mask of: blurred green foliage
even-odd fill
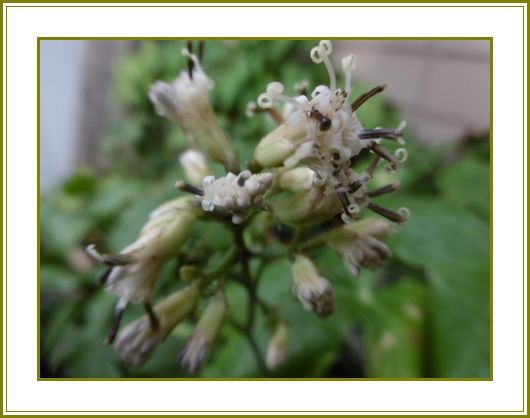
[[[377,272],[364,271],[358,280],[349,275],[338,255],[326,249],[313,252],[323,275],[333,283],[336,296],[336,313],[324,321],[305,311],[290,290],[290,261],[282,258],[265,267],[258,292],[264,300],[276,307],[290,325],[290,349],[287,363],[273,374],[277,377],[369,377],[373,378],[464,377],[488,377],[490,372],[490,243],[489,147],[487,138],[468,138],[456,148],[424,149],[407,134],[409,159],[398,176],[402,183],[402,191],[381,199],[381,203],[393,208],[408,207],[413,216],[389,241],[395,257]],[[103,268],[91,265],[82,250],[87,243],[96,242],[100,248],[117,251],[135,239],[150,211],[162,202],[178,194],[172,185],[182,176],[176,157],[187,145],[180,130],[155,114],[146,92],[156,79],[171,80],[186,64],[179,52],[184,42],[140,42],[135,53],[122,60],[116,69],[116,87],[112,98],[127,112],[107,134],[100,154],[114,163],[107,173],[97,173],[89,167],[80,168],[63,186],[41,198],[41,300],[41,377],[187,377],[176,361],[176,353],[193,330],[191,320],[177,327],[142,370],[122,365],[113,349],[102,344],[112,320],[115,298],[95,286],[95,279]],[[247,102],[254,100],[270,80],[281,80],[288,89],[303,77],[313,85],[327,77],[323,66],[310,65],[308,53],[313,42],[297,41],[207,42],[204,67],[216,84],[211,100],[223,127],[234,142],[243,162],[248,161],[257,142],[274,124],[262,115],[249,119],[244,115]],[[223,330],[201,377],[260,377],[259,368],[245,339],[227,323]],[[196,256],[206,260],[209,253],[226,250],[231,243],[227,231],[212,223],[199,223],[200,234],[186,245],[182,255],[165,267],[154,298],[179,285],[178,265]],[[401,118],[380,94],[358,111],[366,127],[395,126]],[[247,295],[239,284],[230,282],[226,288],[232,316],[243,319],[247,308]],[[266,318],[258,314],[256,336],[264,353],[272,329]],[[375,180],[375,186],[387,184],[389,173],[381,172]],[[126,313],[125,322],[140,315],[141,310],[133,307]],[[356,84],[354,94],[372,87]]]

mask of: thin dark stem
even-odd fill
[[[149,302],[145,302],[144,304],[144,308],[149,318],[152,330],[154,331],[158,330],[160,324],[157,316],[152,307],[151,303]]]
[[[242,269],[241,282],[246,288],[248,292],[248,312],[246,322],[241,328],[242,333],[245,335],[255,357],[261,372],[266,374],[267,370],[262,353],[261,352],[258,344],[253,334],[253,330],[255,321],[256,307],[259,303],[257,295],[257,282],[251,278],[250,263],[250,259],[251,255],[244,242],[244,226],[238,225],[234,227],[234,237],[236,245],[239,251]]]
[[[352,104],[351,107],[352,112],[356,111],[361,106],[372,97],[380,93],[385,90],[386,86],[387,85],[379,85],[367,92],[358,97]]]

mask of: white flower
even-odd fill
[[[343,221],[348,222],[370,203],[366,198],[366,187],[360,187],[366,181],[359,182],[357,176],[351,168],[352,160],[359,155],[362,150],[369,149],[380,157],[390,162],[390,168],[395,169],[399,163],[406,159],[406,150],[400,149],[395,156],[378,144],[382,137],[402,142],[403,123],[396,129],[386,129],[364,130],[356,114],[356,110],[371,97],[384,90],[384,86],[379,86],[362,95],[352,105],[348,101],[351,90],[351,75],[356,63],[355,57],[350,55],[342,59],[342,66],[345,76],[344,89],[337,88],[335,72],[329,58],[332,51],[331,41],[321,41],[311,52],[311,59],[316,63],[324,63],[329,75],[329,86],[319,85],[312,91],[310,99],[306,96],[290,97],[283,93],[283,85],[278,82],[269,83],[265,92],[258,97],[258,105],[264,108],[271,108],[275,102],[284,102],[289,108],[285,122],[262,139],[255,150],[254,159],[261,167],[283,167],[292,168],[299,164],[306,166],[312,169],[322,184],[329,185],[337,193],[343,212]]]
[[[183,71],[172,84],[158,81],[152,86],[148,94],[155,107],[156,111],[159,115],[164,116],[176,123],[182,128],[191,146],[201,151],[212,160],[222,163],[229,169],[234,170],[238,168],[238,158],[227,137],[218,124],[211,106],[209,95],[209,91],[213,89],[213,81],[205,74],[197,57],[186,50],[182,50],[183,54],[193,63],[192,71]]]
[[[227,313],[228,307],[227,301],[223,291],[219,289],[212,297],[207,307],[195,328],[193,334],[179,353],[179,357],[182,365],[192,374],[198,371],[206,361]]]
[[[266,363],[267,367],[271,370],[275,369],[284,363],[287,357],[288,347],[288,342],[289,338],[288,327],[284,321],[279,322],[269,343],[266,356]]]
[[[354,276],[358,276],[362,267],[370,269],[375,269],[381,266],[384,261],[391,256],[391,252],[389,248],[382,240],[390,234],[391,229],[389,223],[381,219],[372,218],[368,218],[357,222],[344,225],[329,232],[325,238],[330,246],[332,248],[342,255],[345,265]]]
[[[196,150],[190,149],[182,153],[179,157],[179,161],[184,171],[185,176],[190,183],[195,186],[201,186],[203,178],[212,175],[212,173],[206,161],[205,155]]]
[[[312,261],[307,257],[302,255],[297,255],[292,267],[293,281],[293,288],[295,293],[305,309],[312,311],[318,316],[322,318],[329,316],[334,310],[334,292],[332,287],[328,280],[320,276],[318,269]]]
[[[216,180],[213,176],[207,177],[203,180],[203,184],[204,190],[202,198],[201,205],[204,211],[212,211],[217,207],[221,208],[233,214],[232,221],[235,223],[240,223],[244,220],[248,210],[253,208],[260,204],[264,193],[268,190],[272,183],[273,177],[271,173],[253,174],[246,170],[237,175],[230,173]]]
[[[176,255],[190,235],[197,216],[192,197],[180,197],[162,205],[152,212],[148,221],[144,226],[138,239],[117,255],[100,254],[92,244],[86,249],[97,260],[108,265],[109,267],[102,279],[107,291],[128,302],[138,303],[150,301],[153,289],[162,267],[171,258]]]
[[[160,302],[153,308],[158,320],[158,327],[154,328],[147,314],[129,324],[118,334],[115,345],[119,351],[122,360],[137,367],[141,367],[152,355],[155,350],[158,346],[175,326],[190,315],[196,305],[201,293],[201,282],[196,282],[181,290],[170,295]]]

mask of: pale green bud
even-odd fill
[[[157,304],[154,308],[158,321],[158,327],[154,328],[152,323],[147,314],[143,316],[126,326],[118,335],[115,345],[119,352],[122,360],[137,367],[141,367],[152,355],[158,346],[166,337],[176,325],[189,316],[194,309],[201,294],[201,282],[196,282],[181,290],[170,295]]]
[[[289,335],[288,328],[285,322],[281,321],[276,327],[273,334],[268,346],[266,357],[266,361],[267,367],[271,370],[275,369],[284,363],[287,357]]]
[[[194,150],[188,150],[179,155],[179,161],[184,171],[186,178],[190,184],[200,187],[202,186],[202,182],[205,177],[212,175],[212,171],[208,165],[205,156],[201,152]]]
[[[329,316],[334,310],[334,292],[330,282],[326,279],[320,276],[318,269],[312,261],[308,257],[301,255],[297,255],[292,266],[293,284],[293,289],[298,298],[306,310],[312,311],[318,316],[322,318]]]
[[[295,192],[299,192],[311,189],[313,186],[315,178],[315,172],[307,167],[298,167],[293,169],[288,170],[280,174],[278,180],[279,186],[284,190]]]
[[[213,345],[228,311],[228,306],[226,298],[222,290],[218,289],[210,300],[207,307],[196,326],[192,335],[180,352],[179,356],[182,366],[187,369],[190,373],[196,373],[202,366],[207,359]]]
[[[307,135],[305,125],[284,123],[276,128],[261,140],[255,149],[254,158],[263,168],[277,167],[282,166],[285,160],[295,152],[298,145]]]
[[[328,186],[316,187],[285,196],[283,194],[272,198],[268,201],[275,217],[282,222],[294,226],[308,226],[328,220],[334,216],[341,212],[341,206],[333,189]]]

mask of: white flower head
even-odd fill
[[[197,186],[202,186],[202,180],[206,177],[212,175],[212,173],[207,163],[205,156],[200,152],[196,150],[190,149],[182,153],[179,157],[179,161],[184,171],[186,178],[192,185]]]
[[[216,180],[213,176],[207,177],[203,179],[204,192],[202,198],[201,205],[204,211],[212,211],[217,207],[221,208],[233,214],[232,221],[235,223],[241,223],[244,219],[249,210],[259,205],[262,201],[263,195],[270,187],[272,183],[273,177],[271,173],[265,173],[252,175],[247,169],[238,175],[230,173]]]
[[[107,254],[100,254],[93,245],[87,247],[87,251],[97,260],[109,266],[101,280],[107,291],[128,302],[139,303],[150,301],[153,289],[163,265],[176,254],[189,237],[197,217],[192,197],[180,197],[162,205],[152,212],[148,221],[144,226],[138,239],[117,255]]]
[[[180,126],[184,132],[191,146],[199,150],[212,160],[222,163],[229,169],[236,169],[238,165],[237,156],[227,137],[218,124],[210,103],[209,92],[213,89],[214,83],[205,73],[197,57],[184,48],[181,53],[192,63],[192,71],[182,71],[172,84],[158,81],[152,86],[149,92],[149,96],[155,107],[156,112],[160,115],[168,118]]]
[[[293,289],[295,293],[305,309],[312,311],[319,317],[324,318],[333,313],[334,309],[334,292],[330,282],[326,279],[320,276],[318,269],[312,261],[307,257],[302,255],[297,255],[292,267],[293,281]]]
[[[179,358],[182,365],[192,374],[196,373],[202,366],[207,359],[228,311],[228,305],[223,290],[218,289],[212,297],[207,307],[196,326],[191,337],[179,353]]]
[[[392,256],[390,249],[383,241],[389,234],[391,230],[390,224],[384,220],[373,218],[368,218],[357,222],[344,225],[328,233],[326,238],[329,245],[342,256],[345,264],[353,276],[359,276],[362,267],[373,269],[379,268],[387,258]]]
[[[276,369],[284,363],[287,357],[288,347],[289,334],[287,324],[282,321],[278,323],[270,340],[269,343],[266,356],[266,364],[269,369],[272,370]]]
[[[154,311],[158,319],[158,326],[154,328],[148,315],[143,316],[129,324],[118,334],[115,344],[115,346],[120,353],[122,360],[137,367],[141,367],[152,355],[157,347],[162,342],[175,326],[190,315],[196,305],[201,293],[201,282],[196,282],[181,290],[170,295],[160,302],[154,307]]]

